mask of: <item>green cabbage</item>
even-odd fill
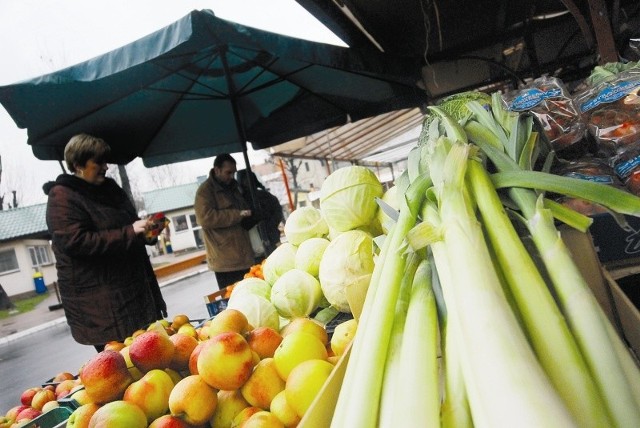
[[[356,284],[368,287],[369,282],[374,268],[373,240],[370,234],[359,230],[352,230],[341,233],[333,240],[326,249],[320,263],[319,272],[319,278],[322,291],[330,304],[342,312],[351,312],[347,299],[346,293],[347,287]]]
[[[228,303],[227,308],[235,309],[240,311],[246,316],[249,323],[253,328],[264,326],[272,328],[279,332],[280,324],[280,318],[276,308],[270,300],[255,294],[247,293],[240,294],[231,296]]]
[[[264,280],[259,278],[253,277],[249,278],[245,278],[235,284],[231,296],[245,293],[249,293],[258,295],[270,300],[271,286]]]
[[[323,296],[319,281],[313,276],[307,272],[297,269],[292,269],[283,274],[273,285],[271,295],[271,301],[274,305],[281,316],[286,318],[301,317],[306,317],[310,315],[313,310],[317,308]]]
[[[284,228],[284,233],[288,242],[294,245],[299,245],[306,240],[315,237],[325,237],[329,231],[327,224],[322,216],[321,211],[311,206],[299,208],[292,212],[286,220]]]
[[[295,257],[295,268],[305,271],[317,278],[319,271],[319,264],[326,248],[330,242],[324,238],[311,238],[299,244]]]
[[[320,193],[320,209],[329,227],[338,231],[345,231],[363,227],[369,227],[375,218],[378,206],[374,198],[383,196],[383,187],[376,175],[368,168],[360,166],[349,166],[335,171],[328,176],[323,183]]]
[[[264,278],[268,284],[272,286],[278,278],[287,271],[294,268],[295,256],[297,251],[297,247],[289,242],[285,242],[277,247],[265,260],[262,270]]]

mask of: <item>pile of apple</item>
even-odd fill
[[[47,399],[38,398],[35,405],[69,396],[81,405],[69,416],[66,427],[79,428],[117,427],[138,428],[162,428],[295,427],[307,411],[355,333],[356,323],[352,320],[337,326],[331,339],[322,325],[309,318],[294,318],[279,331],[265,326],[253,328],[243,313],[234,309],[225,309],[199,327],[193,326],[185,315],[176,316],[172,323],[162,320],[134,333],[123,342],[111,342],[100,352],[81,367],[77,378],[59,380],[60,396],[49,388],[39,388],[27,408],[32,408],[38,394],[47,394]],[[7,419],[14,419],[6,427],[17,428],[41,413],[21,416],[7,413]],[[44,411],[45,403],[38,412]]]

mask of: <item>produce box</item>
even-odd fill
[[[640,218],[629,216],[625,217],[630,227],[630,231],[622,229],[611,215],[607,213],[602,214],[596,214],[592,216],[593,220],[590,230],[599,259],[603,264],[612,265],[633,264],[640,261]]]
[[[21,425],[22,428],[61,428],[65,427],[69,417],[73,411],[65,407],[57,407],[37,417],[25,425]]]
[[[226,309],[229,299],[225,297],[228,293],[227,287],[223,289],[215,292],[208,295],[204,296],[206,307],[209,315],[213,317],[223,310]]]

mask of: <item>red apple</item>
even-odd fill
[[[279,332],[272,328],[265,326],[261,326],[250,331],[246,336],[247,341],[252,350],[256,352],[261,359],[273,357],[275,351],[282,341],[283,339]]]
[[[30,406],[33,398],[38,391],[42,390],[42,388],[40,387],[33,387],[26,389],[21,395],[20,400],[22,404],[26,406]]]
[[[190,357],[193,351],[198,344],[198,340],[191,336],[179,332],[169,337],[174,344],[175,350],[171,361],[169,367],[177,371],[181,371],[188,370]]]
[[[19,412],[16,418],[16,422],[19,422],[27,420],[32,420],[41,415],[42,413],[41,411],[32,407],[28,407]]]
[[[241,387],[251,375],[254,365],[254,356],[252,351],[248,344],[242,335],[236,332],[225,332],[217,335],[207,340],[199,354],[197,361],[197,367],[199,375],[212,387],[221,390],[233,390]]]
[[[14,421],[16,420],[18,414],[23,410],[29,407],[28,405],[18,405],[9,409],[5,415],[6,418],[11,420]]]
[[[68,379],[62,381],[56,385],[55,390],[56,399],[62,398],[69,394],[72,389],[77,386],[78,382],[74,379]]]
[[[53,377],[52,382],[60,382],[66,380],[71,380],[76,379],[74,375],[68,372],[60,372]]]
[[[188,424],[181,419],[175,416],[171,415],[163,415],[151,422],[148,428],[192,428]]]
[[[98,403],[106,403],[112,401],[121,399],[126,388],[134,381],[127,367],[124,356],[116,351],[106,350],[99,353],[89,360],[83,367],[80,376],[81,382],[84,386],[87,394],[92,401]]]
[[[157,369],[153,369],[146,373],[141,379],[134,382],[128,386],[123,396],[123,400],[137,405],[145,414],[149,423],[166,413],[169,409],[169,396],[174,386],[174,382],[168,373],[163,370]]]
[[[200,352],[202,349],[205,342],[199,342],[192,352],[189,359],[188,368],[191,375],[195,375],[198,374],[197,364],[197,360]]]
[[[175,347],[169,336],[164,330],[153,330],[147,331],[134,338],[129,348],[129,356],[132,362],[141,372],[145,373],[153,369],[164,369],[170,366],[175,350]]]

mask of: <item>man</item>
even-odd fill
[[[207,256],[208,267],[215,273],[219,288],[221,289],[242,279],[254,263],[254,254],[249,235],[243,224],[252,214],[239,188],[238,182],[234,178],[236,171],[236,160],[230,155],[225,153],[217,156],[207,179],[198,188],[195,200],[195,212],[198,223],[202,228]]]

